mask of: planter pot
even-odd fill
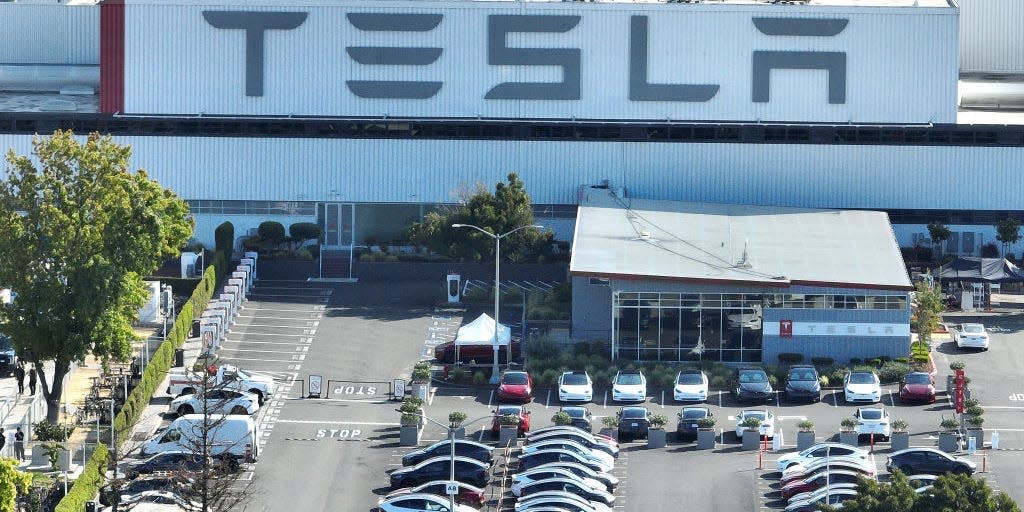
[[[457,439],[464,439],[466,436],[466,432],[465,427],[459,427],[455,429],[454,436]]]
[[[815,444],[816,440],[816,433],[813,431],[799,431],[797,434],[797,450],[801,451]]]
[[[697,432],[697,449],[703,450],[714,449],[717,435],[713,429],[704,430],[700,428]]]
[[[847,432],[841,431],[839,433],[839,443],[846,444],[855,447],[859,445],[859,435],[854,431]]]
[[[960,450],[960,437],[958,432],[940,432],[938,442],[938,448],[945,452],[952,453]]]
[[[400,428],[400,446],[416,446],[419,444],[421,431],[420,427],[415,425],[402,425]]]
[[[761,437],[759,432],[754,430],[747,430],[743,432],[742,439],[742,450],[758,450],[761,444]]]
[[[652,428],[648,430],[647,448],[661,448],[665,447],[667,443],[665,430],[661,428]]]
[[[892,452],[893,451],[897,451],[909,448],[909,439],[910,435],[909,432],[892,432],[890,442]]]
[[[428,396],[429,388],[429,382],[423,382],[415,381],[411,383],[412,391],[412,396],[421,400],[426,401]]]
[[[984,446],[984,430],[982,429],[969,428],[967,431],[968,438],[975,438],[975,449],[982,449]]]
[[[508,426],[500,426],[498,446],[502,448],[507,446],[512,447],[518,446],[518,426],[514,425]]]

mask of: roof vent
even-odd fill
[[[648,231],[641,231],[639,238],[645,241],[649,241],[651,238],[651,233]]]

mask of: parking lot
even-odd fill
[[[294,282],[293,297],[259,293],[245,309],[255,317],[235,329],[243,338],[225,357],[253,370],[275,372],[284,382],[293,374],[301,381],[282,389],[263,422],[267,442],[255,467],[247,510],[336,510],[366,512],[389,490],[386,471],[400,466],[400,456],[410,449],[398,446],[398,405],[387,398],[391,378],[408,378],[413,364],[428,355],[432,346],[451,338],[461,319],[458,311],[440,311],[430,306],[429,293],[412,289],[407,297],[382,284],[341,285],[332,289]],[[693,443],[677,443],[674,433],[675,415],[683,405],[663,401],[661,389],[651,389],[646,404],[654,413],[668,416],[669,444],[666,448],[648,450],[643,440],[624,444],[614,472],[623,481],[616,491],[615,510],[661,510],[665,503],[685,503],[696,508],[719,510],[783,509],[773,466],[779,452],[743,451],[732,433],[735,414],[751,405],[735,403],[729,395],[714,391],[708,402],[725,440],[713,450],[697,451]],[[1024,318],[1014,315],[979,319],[995,329],[989,352],[959,353],[947,341],[935,344],[939,400],[933,405],[900,405],[895,385],[885,386],[882,404],[889,409],[891,419],[904,419],[910,424],[911,446],[934,446],[940,419],[953,413],[944,393],[949,361],[964,360],[974,394],[986,409],[986,439],[998,430],[1001,450],[984,449],[972,456],[987,472],[979,476],[1019,500],[1023,498],[1019,450],[1024,449],[1024,431],[1017,421],[1024,406],[1024,389],[1015,389],[1016,362],[1022,359],[1018,342]],[[777,400],[764,405],[774,413],[783,452],[795,450],[797,423],[805,418],[815,422],[818,441],[835,438],[842,418],[852,415],[857,406],[844,404],[837,390],[826,390],[819,404],[792,404]],[[491,387],[440,386],[434,388],[424,414],[443,422],[450,411],[464,411],[470,420],[491,416],[497,403]],[[540,389],[528,407],[533,429],[548,425],[559,406],[554,390]],[[510,509],[511,493],[500,493],[504,458],[497,456],[486,510]],[[605,400],[605,387],[597,387],[591,409],[597,432],[602,416],[614,415],[620,406]],[[317,399],[301,398],[308,375],[322,375],[329,397]],[[284,324],[267,323],[269,313],[310,331],[286,346]],[[486,419],[467,428],[467,437],[495,443]],[[445,429],[427,423],[420,446],[445,438]],[[874,446],[876,465],[883,474],[889,443]]]

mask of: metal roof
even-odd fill
[[[697,282],[746,283],[771,286],[810,285],[908,290],[912,287],[887,216],[884,212],[847,210],[827,210],[649,200],[618,197],[613,189],[592,188],[582,194],[569,272],[575,275],[626,278],[646,278]]]

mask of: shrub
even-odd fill
[[[840,423],[842,431],[848,432],[853,431],[857,424],[857,420],[851,417],[845,417]]]
[[[965,400],[964,404],[965,408],[970,408],[980,406],[980,402],[978,399],[974,398],[970,398],[970,399]]]
[[[709,389],[723,389],[727,387],[729,382],[728,378],[720,375],[713,375],[709,377]]]
[[[572,425],[572,419],[567,413],[563,411],[559,411],[552,416],[552,422],[556,425]]]
[[[744,419],[744,421],[740,424],[748,429],[755,429],[759,428],[762,422],[761,419],[754,417],[749,417]]]
[[[939,424],[942,429],[946,431],[956,431],[959,427],[959,423],[953,418],[943,418]]]
[[[785,352],[787,353],[779,353],[777,357],[780,363],[787,364],[794,364],[801,363],[804,359],[803,354],[799,353]]]
[[[99,488],[104,481],[107,465],[108,451],[106,445],[99,444],[89,459],[80,475],[68,492],[55,508],[55,512],[79,512],[84,510],[87,502],[94,500]]]
[[[984,421],[984,418],[980,416],[972,416],[966,419],[967,423],[971,425],[972,427],[981,428]]]
[[[215,250],[221,252],[230,257],[233,251],[234,239],[234,230],[233,225],[229,222],[225,221],[215,229]]]
[[[882,364],[882,360],[879,358],[872,358],[867,360],[867,365],[875,367],[875,368],[879,368]]]
[[[458,428],[468,417],[466,413],[459,411],[454,411],[448,415],[448,420],[454,428]]]
[[[830,383],[830,378],[826,375],[822,374],[820,375],[819,376],[819,385],[823,388],[824,388],[828,387]]]
[[[961,370],[965,369],[965,363],[962,361],[956,360],[958,361],[953,361],[949,363],[949,366],[950,370]]]
[[[834,358],[828,357],[812,357],[811,362],[816,366],[829,366],[834,364]]]
[[[701,418],[697,420],[698,428],[705,429],[712,429],[715,425],[716,421],[714,417],[704,417],[706,418]]]
[[[861,364],[862,360],[859,358],[851,358],[849,362],[851,366],[856,366]]]
[[[37,441],[48,442],[65,442],[74,430],[74,425],[68,425],[66,426],[52,423],[45,419],[33,425],[35,436]]]
[[[984,409],[979,405],[974,405],[966,408],[966,413],[973,416],[980,416],[984,413]]]
[[[518,426],[520,422],[520,417],[518,414],[514,414],[510,413],[499,416],[499,424],[505,426]]]
[[[482,386],[488,383],[488,378],[483,371],[477,370],[473,375],[472,380],[472,384],[476,386]]]
[[[910,360],[906,357],[901,357],[893,359],[895,362],[905,364],[909,364]]]
[[[986,258],[997,258],[999,255],[999,250],[997,245],[993,241],[983,245],[980,249],[980,253],[981,257]]]
[[[269,241],[276,244],[284,241],[286,236],[285,228],[280,222],[272,221],[265,221],[260,223],[257,229],[257,233],[261,239]]]
[[[839,366],[841,367],[836,367],[829,371],[827,375],[830,381],[830,382],[841,383],[844,379],[849,370],[847,368]]]
[[[610,415],[611,416],[606,416],[602,418],[602,424],[607,428],[617,428],[619,425],[619,420],[618,416]]]
[[[909,423],[905,420],[901,419],[896,419],[891,422],[891,427],[893,431],[898,432],[906,432],[909,427]]]
[[[453,381],[460,383],[464,382],[468,380],[469,372],[464,368],[460,366],[456,366],[450,371],[450,376]]]
[[[909,364],[899,362],[892,361],[883,363],[878,372],[880,381],[883,383],[892,383],[899,382],[904,375],[910,371]]]
[[[554,386],[557,382],[561,374],[558,370],[552,369],[547,369],[540,374],[537,378],[537,385],[547,387]]]
[[[298,260],[310,261],[314,259],[313,255],[308,249],[304,248],[300,248],[292,252],[291,255],[292,258]]]
[[[651,417],[649,421],[649,426],[656,429],[664,427],[668,421],[666,416],[660,414],[656,414]]]
[[[294,239],[300,241],[319,239],[321,235],[321,230],[317,224],[308,222],[292,223],[288,229],[289,235]]]
[[[423,381],[430,380],[432,375],[431,366],[429,362],[425,361],[417,362],[414,368],[412,374],[412,379],[415,381]]]
[[[813,421],[807,420],[803,420],[798,422],[797,426],[801,432],[809,432],[814,431],[815,425]]]

